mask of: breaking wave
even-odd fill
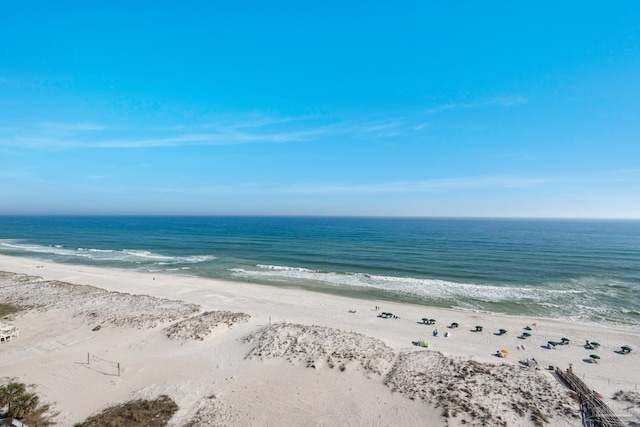
[[[206,262],[217,259],[212,255],[174,256],[160,254],[145,250],[127,249],[108,249],[86,248],[81,247],[75,248],[66,247],[61,245],[42,245],[26,244],[16,240],[0,240],[0,252],[20,254],[32,254],[47,255],[54,261],[61,257],[64,258],[75,258],[98,262],[120,262],[134,264],[151,264],[160,265],[193,264]]]

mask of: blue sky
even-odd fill
[[[526,5],[512,2],[264,2],[78,2],[25,2],[2,2],[0,14],[0,214],[180,214],[579,217],[640,218],[640,2],[538,2]]]

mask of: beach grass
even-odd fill
[[[20,311],[20,307],[10,304],[0,303],[0,318],[16,313]]]
[[[178,409],[178,405],[167,395],[162,395],[152,400],[139,399],[112,406],[80,423],[76,423],[73,427],[115,427],[137,425],[151,427],[164,427]]]

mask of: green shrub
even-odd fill
[[[99,414],[95,415],[80,423],[76,423],[73,427],[125,427],[133,425],[143,427],[164,427],[178,409],[177,405],[168,395],[162,395],[153,400],[143,400],[141,399],[128,402],[115,406],[106,409]]]

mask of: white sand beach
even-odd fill
[[[20,330],[19,337],[0,343],[0,376],[35,385],[41,400],[54,405],[57,425],[69,426],[122,401],[168,394],[180,407],[171,421],[171,426],[373,426],[446,425],[580,426],[579,407],[570,391],[558,381],[548,366],[569,367],[593,389],[625,423],[640,422],[640,332],[543,319],[474,313],[387,302],[354,299],[294,289],[242,283],[228,283],[191,277],[153,274],[60,264],[0,255],[0,302],[25,308],[11,317]],[[567,337],[571,343],[550,348],[547,343]],[[540,369],[524,367],[520,360],[535,359]],[[585,349],[586,340],[600,342],[597,350]],[[624,344],[635,350],[623,355],[618,352]],[[421,318],[437,319],[435,325],[421,324]],[[397,318],[379,318],[381,312],[392,312]],[[509,350],[507,357],[496,357],[496,350]],[[622,390],[629,400],[612,398]],[[428,349],[414,344],[428,341]],[[601,356],[594,364],[590,354]],[[475,332],[476,325],[483,325],[482,332]],[[532,335],[522,340],[523,331]],[[447,328],[454,321],[459,327]]]

